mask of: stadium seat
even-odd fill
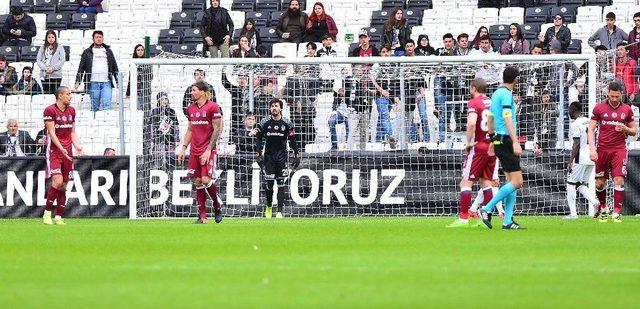
[[[56,3],[58,3],[54,0],[35,0],[35,3],[33,7],[33,12],[36,13],[55,13],[57,9],[56,7]]]
[[[28,13],[33,11],[32,10],[34,5],[34,1],[32,0],[11,0],[10,2],[11,6],[17,6],[22,7],[23,10]]]
[[[20,59],[18,60],[25,62],[36,62],[38,51],[39,53],[40,46],[23,46],[22,48],[21,46]]]
[[[389,12],[384,10],[380,10],[382,11],[373,11],[371,14],[371,26],[375,27],[378,26],[384,25],[388,18],[387,16]]]
[[[275,56],[282,56],[286,58],[295,58],[296,56],[298,47],[296,43],[276,43],[272,45],[272,55]]]
[[[464,9],[459,9],[448,12],[447,19],[447,24],[450,25],[466,25],[473,24],[473,11],[472,9],[468,9],[462,8]]]
[[[509,3],[509,7],[519,7],[524,8],[535,7],[535,1],[533,0],[510,0]]]
[[[3,27],[5,22],[6,22],[7,18],[11,15],[7,14],[3,14],[1,15],[0,16],[0,27]]]
[[[15,62],[19,59],[18,58],[19,47],[11,46],[4,46],[0,47],[0,55],[5,56],[7,61],[10,62]]]
[[[560,0],[559,3],[559,5],[564,6],[582,6],[584,1],[582,0]]]
[[[276,31],[274,28],[262,28],[258,30],[263,43],[270,44],[277,43],[279,40]]]
[[[182,0],[182,11],[185,12],[201,12],[205,10],[205,2],[200,0]]]
[[[405,1],[403,0],[383,0],[382,3],[382,10],[386,10],[388,11],[396,7],[399,7],[404,8],[405,6]]]
[[[47,25],[47,29],[58,30],[64,30],[68,29],[71,23],[71,14],[65,13],[60,13],[58,14],[48,14],[46,23]]]
[[[602,7],[598,6],[583,6],[577,8],[576,22],[579,23],[598,23],[598,24],[602,22]]]
[[[489,32],[491,40],[496,41],[503,41],[509,38],[509,27],[508,23],[503,25],[491,25],[489,28]]]
[[[432,0],[432,5],[433,9],[455,9],[456,7],[456,1],[444,0]]]
[[[281,9],[281,2],[278,0],[260,0],[256,1],[256,10],[258,11],[265,12],[269,12],[280,11]]]
[[[36,24],[36,29],[46,29],[46,22],[47,14],[41,13],[34,13],[30,15],[34,20],[35,26]]]
[[[158,44],[179,44],[182,42],[182,38],[183,32],[178,29],[162,29],[158,37]]]
[[[422,25],[445,25],[447,21],[447,17],[448,13],[446,10],[432,9],[428,10],[425,10],[423,14]]]
[[[409,26],[410,25],[416,25],[420,24],[423,15],[423,11],[405,10],[404,15],[407,20]]]
[[[264,27],[268,27],[267,26],[269,22],[270,16],[268,13],[258,12],[245,12],[245,19],[252,18],[254,21],[256,28]]]
[[[76,13],[72,15],[72,19],[71,28],[73,29],[77,29],[88,30],[95,29],[95,26],[96,14],[78,13]]]
[[[177,54],[182,54],[191,55],[196,53],[197,49],[197,48],[196,44],[174,44],[173,46],[172,44],[171,52]]]
[[[238,42],[241,30],[242,29],[235,29],[233,33],[233,42]]]
[[[549,7],[533,7],[531,8],[527,8],[525,11],[524,22],[527,23],[546,23],[549,18],[550,11]]]
[[[558,0],[536,0],[538,6],[557,6],[558,4]]]
[[[278,25],[279,21],[280,18],[283,13],[282,11],[275,11],[277,12],[272,12],[270,13],[270,17],[269,26],[271,27],[275,27]]]
[[[171,52],[171,48],[167,45],[163,45],[159,44],[157,45],[150,45],[149,48],[150,53],[150,57],[154,57],[165,51]]]
[[[74,13],[77,11],[78,5],[76,1],[74,0],[60,0],[57,7],[58,7],[58,12],[61,13]]]
[[[521,26],[524,38],[528,40],[537,39],[538,35],[539,34],[541,30],[540,28],[540,24],[525,24]]]
[[[581,48],[582,46],[582,41],[578,39],[572,39],[567,50],[567,53],[570,54],[580,54],[582,50]]]
[[[255,11],[255,2],[254,0],[250,0],[248,1],[244,0],[240,1],[237,0],[233,2],[232,7],[231,7],[233,11],[245,11],[243,12]]]
[[[196,28],[192,29],[184,29],[182,41],[183,44],[199,44],[203,42],[202,33],[201,35],[200,29]]]
[[[585,6],[607,6],[611,5],[611,1],[609,0],[585,0],[584,3]]]
[[[474,25],[479,26],[477,25],[482,25],[487,26],[497,24],[499,23],[499,10],[496,8],[479,8],[474,11]]]
[[[551,9],[550,18],[553,16],[557,15],[561,15],[564,17],[565,23],[575,23],[576,21],[576,8],[578,7],[572,6],[561,6],[557,7],[552,7]]]
[[[433,5],[432,0],[407,0],[406,8],[412,10],[418,10],[422,11],[426,10],[434,8],[433,7]]]
[[[506,8],[501,8],[499,12],[499,24],[509,24],[513,23],[524,24],[524,8],[518,7],[508,7]]]
[[[195,18],[195,14],[194,14],[190,12],[176,12],[171,14],[171,19],[170,28],[175,28],[173,29],[179,28],[183,29],[188,28],[192,28],[192,22]]]

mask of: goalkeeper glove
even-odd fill
[[[293,161],[291,166],[294,170],[298,168],[301,162],[301,158],[300,153],[296,153]]]

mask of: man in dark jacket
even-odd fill
[[[9,119],[7,123],[7,131],[0,134],[0,156],[19,157],[28,155],[32,155],[35,151],[36,144],[27,131],[18,130],[18,121],[15,119]]]
[[[3,45],[6,46],[29,46],[32,42],[32,38],[36,35],[37,29],[33,18],[25,14],[21,6],[13,6],[10,10],[11,15],[8,16],[3,26],[2,33],[6,39]]]
[[[12,87],[18,80],[16,71],[14,67],[10,66],[6,60],[5,56],[0,55],[0,95],[7,95],[11,93]]]
[[[209,9],[205,10],[200,31],[203,37],[205,49],[209,51],[211,58],[215,58],[220,57],[224,58],[229,57],[229,48],[234,29],[234,24],[227,9],[220,7],[220,0],[210,0],[211,6]],[[217,54],[219,50],[220,55]]]
[[[349,57],[365,57],[380,56],[378,49],[374,46],[370,44],[370,40],[368,32],[365,28],[359,33],[359,40],[360,46],[349,53]]]
[[[553,19],[554,21],[554,26],[549,27],[546,31],[544,35],[540,35],[538,38],[544,47],[548,49],[553,41],[559,41],[562,53],[567,53],[567,51],[571,41],[571,32],[569,28],[564,25],[564,19],[562,15],[555,15]]]
[[[308,15],[300,10],[300,2],[297,0],[291,0],[289,3],[288,9],[281,15],[276,31],[279,38],[280,38],[280,42],[285,42],[300,43],[303,37],[308,19]]]
[[[204,82],[208,86],[211,91],[212,95],[211,100],[216,101],[216,97],[215,92],[213,86],[206,81],[206,74],[204,70],[197,68],[193,74],[194,80],[194,84],[200,82]],[[187,116],[188,114],[187,110],[189,105],[194,102],[191,95],[191,91],[193,86],[193,84],[186,88],[184,93],[182,102],[183,110],[184,115]]]
[[[95,30],[92,36],[93,40],[93,44],[88,48],[83,51],[78,69],[76,78],[75,89],[79,89],[80,83],[85,83],[85,88],[88,83],[88,88],[91,98],[93,111],[111,109],[112,89],[116,84],[115,79],[118,72],[117,64],[113,53],[109,46],[104,44],[103,31]]]
[[[243,140],[241,137],[247,134],[242,133],[243,121],[243,117],[249,112],[249,79],[245,76],[237,76],[237,86],[231,83],[229,76],[223,71],[222,80],[223,87],[230,92],[231,98],[231,134],[230,134],[232,141],[237,147]],[[256,122],[256,117],[252,114],[254,125]]]

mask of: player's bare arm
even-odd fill
[[[178,158],[177,159],[179,164],[182,164],[184,157],[185,151],[191,141],[193,129],[192,126],[191,121],[189,121],[188,124],[184,139],[183,138],[183,143],[180,150],[178,154]]]
[[[572,171],[573,163],[579,152],[580,146],[580,138],[574,138],[573,141],[572,148],[567,166],[569,174]]]
[[[76,153],[76,155],[82,156],[83,155],[83,151],[81,146],[80,145],[80,140],[78,135],[77,134],[75,129],[76,127],[75,123],[74,122],[72,129],[71,135],[72,143],[75,149]]]
[[[495,129],[494,118],[493,114],[490,112],[488,113],[487,130],[489,137],[490,135],[491,142],[489,143],[488,154],[490,156],[495,156],[495,152],[494,148],[493,139],[492,137],[495,136]]]
[[[222,118],[217,118],[219,119],[213,119],[212,123],[213,129],[214,127],[213,132],[208,147],[205,151],[200,157],[201,161],[201,164],[205,164],[210,158],[212,150],[216,149],[217,144],[223,128]]]
[[[61,144],[55,132],[55,125],[54,121],[50,120],[52,121],[46,121],[45,124],[47,131],[53,145],[59,149],[61,153],[65,156],[66,159],[71,160],[72,160],[67,151]]]
[[[590,152],[590,158],[593,162],[597,162],[598,158],[598,156],[595,141],[595,131],[598,124],[598,121],[591,119],[588,128],[588,141]]]
[[[622,124],[617,124],[616,127],[616,131],[625,133],[626,135],[631,136],[636,136],[638,132],[637,129],[637,125],[634,120],[630,122],[626,125]]]
[[[469,112],[467,120],[466,139],[466,150],[469,151],[472,149],[475,144],[474,139],[476,128],[476,124],[478,116],[476,112]]]

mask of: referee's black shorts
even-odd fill
[[[495,153],[499,160],[503,170],[508,173],[513,172],[521,171],[520,162],[520,157],[515,155],[513,151],[513,147],[512,140],[509,135],[497,135],[497,139],[498,143],[494,143],[494,147]]]

